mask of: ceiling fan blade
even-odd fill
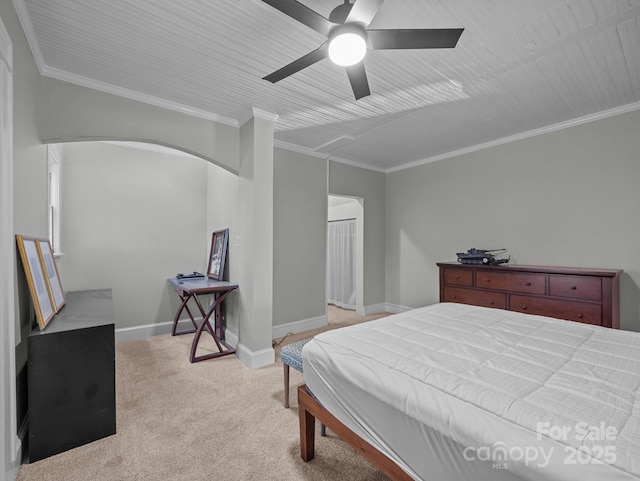
[[[316,31],[326,36],[328,36],[330,30],[331,24],[327,19],[299,2],[295,0],[261,0],[265,3]]]
[[[455,28],[451,29],[407,29],[385,30],[367,30],[367,35],[371,43],[372,50],[393,49],[423,49],[446,48],[454,48],[464,29],[462,28]]]
[[[282,68],[262,78],[274,83],[275,83],[305,68],[310,66],[327,57],[328,45],[326,41],[322,46],[306,55],[294,61]]]
[[[352,66],[346,67],[347,74],[356,100],[370,95],[370,92],[367,78],[363,62],[362,61]]]
[[[363,23],[366,27],[370,24],[378,11],[384,0],[356,0],[347,18],[345,23],[354,22]]]

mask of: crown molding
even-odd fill
[[[337,162],[343,164],[376,172],[385,173],[384,169],[376,167],[370,165],[332,156],[328,153],[319,152],[315,150],[297,145],[278,140],[274,140],[274,147],[295,152],[314,157]]]
[[[238,128],[253,117],[273,121],[278,120],[278,115],[254,108],[238,119],[231,118],[138,92],[74,74],[46,65],[24,0],[12,0],[16,12],[37,67],[41,75],[85,87],[203,119]],[[334,156],[330,154],[274,139],[274,146],[291,151],[381,173],[391,173],[446,159],[471,153],[533,137],[550,133],[633,111],[640,109],[640,101],[593,114],[476,145],[388,168],[383,168]],[[1,55],[10,66],[12,57],[4,51],[0,51]],[[11,39],[0,38],[4,42]],[[322,149],[326,144],[316,148]]]
[[[341,147],[347,145],[355,140],[355,137],[344,135],[342,135],[323,144],[313,149],[315,151],[320,151],[333,150]]]
[[[264,120],[268,120],[274,122],[279,118],[279,115],[262,110],[254,108],[252,108],[252,116],[256,118],[259,118]]]
[[[329,160],[346,165],[359,168],[382,173],[386,173],[386,169],[363,163],[342,158],[339,157],[329,156]]]
[[[138,92],[74,74],[55,68],[45,66],[42,75],[48,77],[111,94],[174,111],[206,120],[208,120],[238,128],[240,123],[235,119],[225,117],[206,111],[186,106],[181,104]]]
[[[385,169],[384,173],[391,173],[434,162],[479,151],[513,142],[570,128],[630,112],[640,110],[640,102],[634,103],[599,112],[578,118],[507,137],[446,153],[405,164],[396,167]]]
[[[240,125],[238,120],[209,112],[128,89],[67,72],[47,65],[45,62],[24,0],[13,0],[14,6],[35,62],[41,75],[107,93],[174,111],[238,128]]]
[[[206,111],[131,90],[71,73],[49,66],[45,62],[24,0],[13,0],[14,6],[35,62],[41,75],[107,93],[174,111],[238,128],[240,125],[238,120],[222,116]]]
[[[325,159],[326,160],[329,154],[314,151],[314,150],[298,145],[275,139],[274,140],[274,147],[306,155],[313,157]]]
[[[284,149],[325,158],[339,163],[386,174],[400,171],[438,161],[479,151],[529,138],[554,132],[634,111],[640,110],[640,101],[604,111],[548,126],[488,142],[438,155],[390,168],[382,168],[334,156],[280,141],[276,141],[275,145]]]
[[[35,32],[24,0],[13,0],[13,4],[20,23],[35,62],[37,67],[41,74],[42,74],[45,64],[43,56],[39,46]]]
[[[0,20],[0,58],[5,64],[9,72],[13,72],[13,47],[11,39],[1,19]]]
[[[274,122],[279,118],[279,115],[255,108],[251,108],[246,111],[238,120],[238,126],[241,127],[253,118],[258,118]]]

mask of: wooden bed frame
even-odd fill
[[[321,406],[309,393],[305,385],[300,385],[298,389],[299,419],[300,425],[300,446],[302,459],[307,462],[314,458],[315,444],[315,420],[317,419],[369,461],[393,481],[414,481],[411,477],[387,457],[356,434],[347,427],[328,411]]]
[[[587,269],[540,266],[484,266],[449,263],[438,263],[440,270],[440,301],[460,303],[505,309],[599,325],[611,328],[619,328],[619,277],[623,271],[611,269]],[[352,431],[318,403],[308,392],[305,384],[298,388],[301,457],[306,463],[314,458],[315,442],[315,418],[321,422],[394,481],[412,481],[413,479],[395,463]],[[584,316],[582,310],[598,312],[595,316]]]

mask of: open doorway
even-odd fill
[[[328,208],[327,276],[327,304],[344,309],[355,310],[359,315],[364,315],[363,294],[363,225],[364,214],[363,199],[350,197],[329,195]]]

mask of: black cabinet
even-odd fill
[[[99,290],[70,292],[66,294],[66,304],[43,331],[33,331],[28,338],[28,403],[29,433],[28,450],[30,463],[113,434],[116,430],[115,397],[115,338],[111,289]]]

